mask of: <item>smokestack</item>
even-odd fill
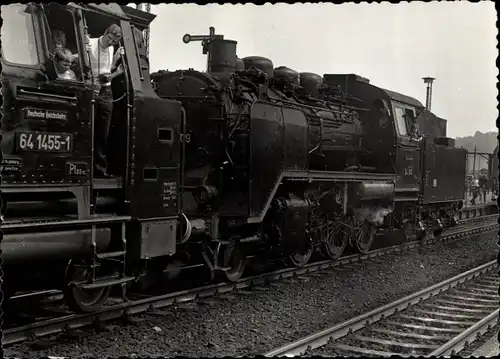
[[[426,95],[426,109],[429,111],[431,111],[431,107],[432,89],[432,85],[435,78],[429,77],[424,77],[423,80],[425,81],[423,82],[427,84]]]
[[[208,72],[215,73],[234,73],[236,68],[237,63],[237,59],[236,50],[237,42],[232,40],[215,39],[210,42],[209,58],[208,65]]]

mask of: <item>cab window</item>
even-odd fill
[[[45,6],[45,12],[46,20],[44,23],[47,36],[47,42],[50,59],[53,63],[58,79],[65,80],[82,81],[82,67],[81,56],[79,56],[77,36],[74,14],[68,9],[56,3],[51,3]]]
[[[85,11],[83,14],[86,23],[88,27],[87,29],[88,35],[91,39],[97,39],[101,37],[105,32],[108,27],[113,24],[120,26],[120,21],[101,13],[93,11]],[[122,44],[123,40],[121,40],[119,44],[115,44],[113,51],[113,57],[115,55],[117,50]],[[97,67],[97,64],[92,65]],[[118,61],[117,65],[120,63]]]
[[[395,107],[394,116],[395,114],[396,125],[398,133],[401,136],[408,136],[408,130],[407,125],[405,120],[406,114],[404,109],[400,107]]]
[[[405,108],[405,120],[408,132],[410,135],[415,136],[417,135],[417,130],[418,130],[417,126],[415,113],[414,109]]]
[[[27,66],[33,66],[39,64],[37,44],[35,37],[35,32],[33,10],[33,6],[25,4],[16,3],[1,6],[2,17],[3,23],[1,27],[1,36],[2,44],[1,49],[2,57],[8,62],[15,64]]]
[[[394,103],[394,113],[397,130],[399,135],[402,136],[414,138],[418,137],[418,130],[416,120],[415,112],[414,108],[402,104]]]

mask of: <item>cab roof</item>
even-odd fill
[[[393,91],[387,90],[388,89],[379,88],[383,91],[393,100],[400,102],[417,107],[418,108],[422,108],[424,107],[422,103],[418,100],[412,97]]]
[[[80,4],[73,3],[69,3],[70,6],[73,6],[88,10],[91,10],[102,13],[105,15],[123,20],[127,20],[144,29],[148,27],[151,22],[156,18],[156,15],[140,10],[124,5],[118,5],[117,3],[101,4],[91,3],[87,4],[79,3]]]

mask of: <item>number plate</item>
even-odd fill
[[[52,133],[28,131],[18,131],[16,134],[17,140],[16,142],[17,150],[23,151],[44,152],[73,152],[73,135],[66,133]]]

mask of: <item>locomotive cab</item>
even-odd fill
[[[3,153],[1,190],[4,239],[1,243],[7,278],[18,285],[52,287],[52,278],[59,286],[62,280],[54,276],[38,281],[36,274],[43,263],[52,263],[54,268],[63,268],[66,297],[73,309],[84,311],[97,307],[105,300],[111,285],[123,285],[135,279],[142,262],[155,258],[168,258],[175,255],[181,204],[176,195],[183,190],[181,185],[183,113],[181,102],[156,97],[150,82],[148,62],[142,32],[156,16],[135,9],[117,5],[36,3],[16,4],[2,5],[2,78],[4,106],[2,147]],[[112,24],[117,24],[122,30],[121,46],[124,50],[120,60],[125,72],[112,81],[113,99],[113,115],[108,141],[107,161],[114,178],[98,179],[93,176],[96,93],[88,54],[85,45],[85,37],[98,38]],[[62,31],[66,37],[63,46],[74,60],[70,66],[74,75],[60,78],[61,70],[53,51]],[[87,296],[93,300],[85,303],[82,299]]]
[[[37,5],[28,3],[2,6],[5,23],[2,29],[2,76],[4,87],[5,115],[3,125],[4,136],[2,142],[4,161],[2,169],[4,199],[8,202],[22,200],[23,194],[30,192],[29,199],[44,201],[56,195],[77,205],[75,218],[84,218],[106,207],[111,211],[125,214],[129,210],[122,205],[130,202],[131,193],[126,189],[129,182],[158,181],[161,176],[155,163],[138,163],[149,157],[153,162],[162,161],[150,155],[163,151],[178,154],[179,143],[175,140],[174,131],[180,131],[181,104],[172,105],[173,101],[160,99],[154,94],[149,81],[148,65],[141,30],[147,27],[154,15],[138,15],[133,8],[124,10],[116,5],[82,7],[74,4],[62,5],[55,3]],[[85,35],[96,38],[102,35],[107,27],[114,23],[122,27],[123,37],[120,45],[125,49],[120,61],[126,72],[113,80],[113,117],[108,137],[107,158],[112,179],[94,178],[93,169],[96,99],[98,95],[93,89],[93,79],[95,75],[91,73],[89,56],[85,48]],[[70,71],[75,74],[74,78],[59,78],[56,72],[55,46],[63,32],[63,46],[74,56]],[[145,103],[167,104],[165,109],[155,108],[159,112],[166,110],[163,126],[160,114],[151,113]],[[146,129],[139,134],[134,131],[139,123]],[[99,191],[107,196],[97,196]],[[170,161],[161,164],[168,167]]]
[[[427,110],[418,99],[372,85],[369,80],[354,74],[338,75],[327,75],[324,76],[326,83],[337,86],[363,100],[365,106],[371,110],[360,114],[364,130],[371,135],[365,137],[363,142],[365,162],[383,172],[393,173],[397,176],[395,192],[395,205],[394,220],[402,225],[406,222],[411,229],[420,226],[417,217],[424,221],[427,228],[455,223],[454,218],[462,204],[464,189],[466,150],[454,148],[454,140],[446,137],[446,122]]]

